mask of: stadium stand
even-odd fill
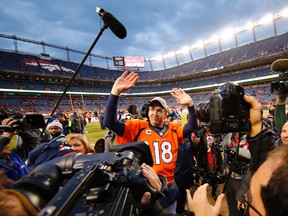
[[[264,104],[269,104],[274,102],[276,97],[270,94],[269,83],[276,78],[267,78],[275,73],[270,71],[270,65],[275,59],[287,57],[288,43],[288,32],[277,36],[268,38],[238,47],[227,50],[202,58],[182,64],[178,66],[160,70],[152,71],[139,71],[140,80],[137,84],[125,97],[121,98],[120,104],[124,105],[119,109],[125,109],[129,103],[141,107],[150,95],[142,93],[148,93],[161,95],[165,97],[171,106],[178,106],[169,96],[169,92],[173,87],[182,88],[191,93],[196,105],[203,100],[209,100],[209,95],[222,83],[229,81],[241,82],[245,87],[248,93],[256,96],[259,101]],[[50,113],[59,96],[66,86],[78,67],[79,63],[51,57],[47,58],[36,54],[17,52],[10,50],[0,50],[0,75],[1,85],[0,90],[1,108],[9,108],[16,111],[32,111],[46,113]],[[110,69],[97,67],[89,65],[83,65],[76,78],[73,82],[68,92],[73,92],[69,95],[65,96],[60,105],[59,110],[70,110],[73,105],[74,109],[100,109],[104,108],[107,97],[109,94],[114,80],[122,74],[123,69]],[[197,89],[196,87],[202,87],[206,85],[206,88]],[[214,85],[209,88],[208,85]]]

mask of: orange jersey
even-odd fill
[[[146,141],[149,145],[154,164],[153,163],[153,168],[157,174],[160,174],[166,177],[168,185],[172,183],[174,179],[174,172],[176,164],[178,153],[178,140],[183,138],[183,133],[184,127],[174,123],[168,122],[168,129],[163,134],[159,133],[159,134],[150,128],[148,122],[143,120],[128,120],[125,124],[125,131],[123,137],[117,136],[117,144],[124,144],[129,142],[142,141]]]

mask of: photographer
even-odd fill
[[[0,168],[3,168],[5,171],[5,175],[9,178],[13,180],[17,180],[23,176],[28,174],[29,171],[25,163],[28,157],[29,152],[33,149],[39,144],[40,140],[39,136],[38,136],[33,132],[28,131],[24,130],[18,130],[19,126],[19,121],[12,118],[8,118],[3,120],[1,126],[2,134],[0,138]],[[21,137],[21,141],[18,137],[17,140],[17,144],[15,148],[11,149],[7,146],[10,142],[14,135]]]
[[[271,83],[271,93],[274,94],[278,95],[278,98],[274,113],[275,123],[277,128],[280,133],[284,124],[287,120],[286,109],[286,100],[288,95],[287,82],[287,81],[283,79],[287,79],[288,67],[288,59],[278,59],[271,64],[271,70],[275,72],[279,72],[283,73],[279,76],[281,80],[276,82]]]
[[[228,206],[229,208],[229,214],[235,216],[242,216],[241,212],[237,209],[237,201],[235,197],[237,192],[241,186],[243,178],[244,178],[248,168],[251,156],[250,152],[248,148],[249,144],[247,141],[247,133],[242,133],[228,133],[225,137],[222,143],[226,157],[226,172],[228,174],[225,186],[226,186],[225,192]]]
[[[219,184],[223,183],[224,179],[222,172],[222,164],[223,160],[222,155],[222,151],[220,147],[220,143],[222,139],[221,136],[211,134],[208,126],[203,126],[202,124],[196,132],[191,134],[191,139],[192,147],[196,160],[196,165],[194,168],[195,182],[199,185],[200,184],[209,183],[212,187],[211,195],[216,199],[216,191]],[[201,182],[199,181],[201,177]]]
[[[245,95],[244,100],[251,105],[250,114],[250,118],[251,128],[249,132],[247,137],[247,141],[249,144],[249,150],[251,154],[251,162],[241,186],[237,193],[236,197],[238,204],[238,209],[243,208],[244,206],[244,195],[248,190],[251,181],[251,177],[265,160],[268,153],[270,151],[275,147],[274,143],[276,139],[275,133],[270,129],[263,126],[262,117],[262,113],[261,106],[254,97]]]

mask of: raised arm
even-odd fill
[[[190,135],[193,131],[197,130],[198,126],[198,122],[197,121],[195,107],[194,107],[192,98],[180,88],[173,88],[172,91],[171,95],[176,99],[178,104],[185,105],[187,106],[189,112],[188,117],[188,121],[184,128],[183,136],[186,137]]]
[[[137,81],[138,81],[139,77],[137,73],[132,72],[129,74],[126,70],[115,82],[112,88],[111,93],[106,104],[104,115],[103,123],[104,127],[106,127],[113,131],[118,135],[122,136],[124,134],[125,126],[123,122],[118,120],[117,117],[117,108],[119,97],[121,93],[127,91],[132,87],[134,86]]]
[[[134,72],[128,73],[130,72],[126,71],[114,82],[113,88],[112,86],[111,94],[115,95],[116,96],[120,96],[121,93],[127,91],[135,85],[139,78],[138,74]]]

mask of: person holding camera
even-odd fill
[[[19,121],[12,118],[7,118],[2,121],[1,126],[2,134],[0,137],[0,168],[5,169],[5,175],[9,178],[15,181],[28,174],[29,170],[25,163],[28,158],[28,154],[40,143],[40,139],[38,135],[31,131],[26,130],[22,130],[19,126]],[[12,150],[8,145],[12,138],[17,134],[16,147]],[[21,139],[20,141],[19,136]]]
[[[161,204],[164,208],[170,208],[172,212],[175,212],[177,195],[178,191],[177,186],[174,181],[174,170],[176,165],[178,150],[178,140],[182,138],[186,137],[198,127],[194,105],[191,97],[181,89],[173,88],[171,95],[177,100],[178,104],[185,105],[188,107],[189,115],[189,122],[184,126],[165,121],[167,114],[167,105],[164,99],[157,97],[146,104],[146,113],[148,117],[148,121],[139,119],[135,120],[129,120],[124,123],[121,121],[117,120],[117,106],[120,94],[123,92],[127,91],[135,85],[139,78],[138,74],[134,72],[129,73],[126,70],[114,83],[106,107],[104,115],[104,126],[114,131],[117,135],[117,144],[139,141],[146,141],[149,145],[153,157],[154,163],[153,167],[157,174],[161,174],[167,178],[168,184],[166,197]]]
[[[226,170],[227,176],[225,186],[225,192],[230,216],[241,216],[242,212],[238,210],[237,205],[236,194],[238,191],[249,167],[250,160],[251,156],[250,152],[248,148],[249,144],[247,141],[247,133],[242,133],[228,133],[225,137],[221,144],[224,148],[225,155],[226,161],[225,159]]]
[[[286,109],[286,101],[288,94],[286,81],[279,81],[271,83],[271,90],[272,94],[276,94],[278,97],[274,113],[274,121],[277,129],[280,133],[280,138],[275,141],[275,145],[278,146],[284,145],[288,145],[288,127]],[[288,73],[288,59],[279,59],[275,61],[274,61],[271,66],[271,70],[275,72],[279,72],[284,73],[278,77],[280,77],[280,78]]]
[[[287,120],[286,109],[286,100],[288,95],[287,86],[287,81],[279,80],[281,81],[278,81],[271,83],[271,92],[272,94],[276,94],[278,97],[276,105],[274,112],[274,118],[275,124],[279,132],[280,131],[281,133],[282,128]],[[286,76],[288,72],[288,59],[279,59],[274,61],[271,65],[271,70],[275,72],[279,72],[283,73],[279,75],[280,80],[281,78],[287,79],[286,78]]]

